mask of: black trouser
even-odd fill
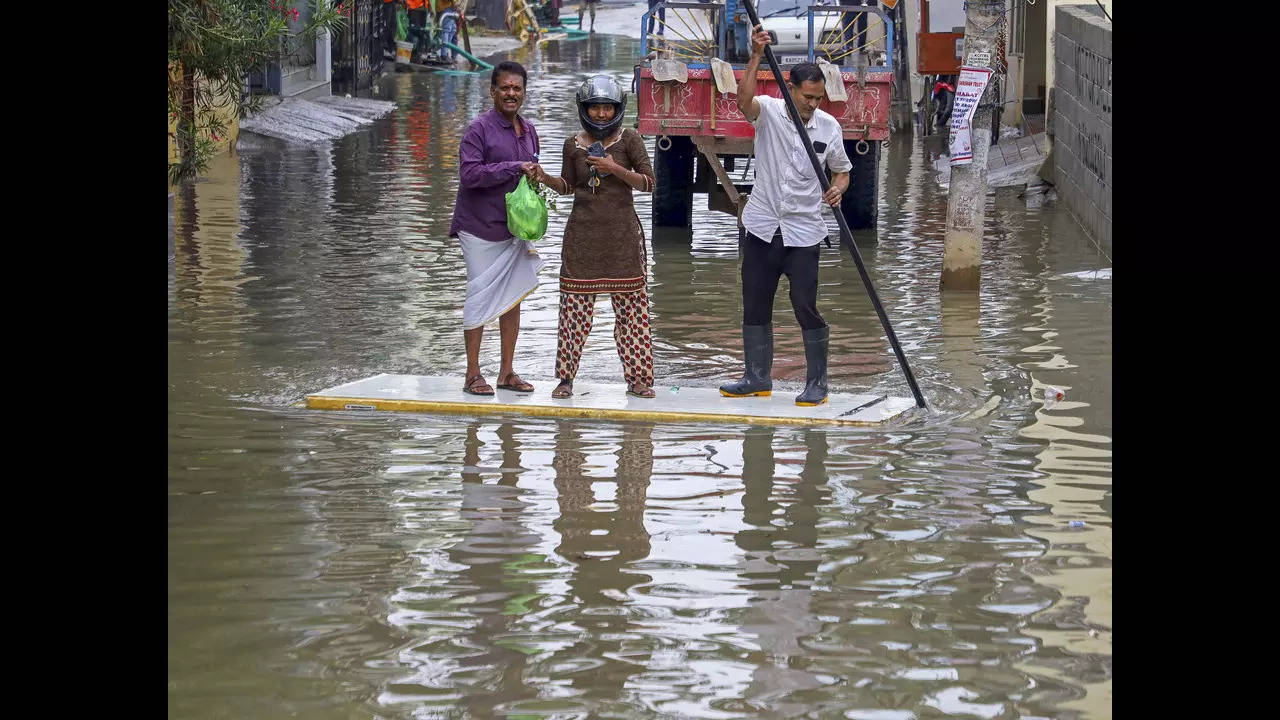
[[[765,325],[772,321],[773,302],[780,276],[785,274],[790,280],[789,295],[798,322],[803,330],[819,329],[826,326],[816,307],[820,244],[804,247],[784,247],[780,229],[768,245],[752,233],[747,233],[742,262],[743,325]]]
[[[418,51],[426,40],[427,13],[427,9],[414,9],[408,11],[409,32],[405,42],[413,42],[415,54]],[[410,61],[418,61],[416,57]]]
[[[655,11],[653,10],[656,0],[650,0],[649,7],[651,14],[648,27],[647,34],[654,34],[654,27],[657,23],[657,34],[665,36],[665,6]]]
[[[396,51],[395,40],[397,28],[397,15],[396,10],[397,4],[394,2],[383,2],[384,22],[384,49],[393,53]]]

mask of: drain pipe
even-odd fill
[[[457,53],[465,57],[483,70],[492,70],[494,66],[478,58],[454,44],[446,41],[441,44],[451,49]]]

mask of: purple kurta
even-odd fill
[[[513,126],[498,110],[490,109],[476,118],[469,126],[459,146],[460,179],[449,237],[456,237],[459,230],[489,241],[501,241],[513,236],[507,228],[505,194],[515,189],[523,172],[520,165],[537,161],[539,150],[538,136],[535,127],[521,116],[516,115],[524,130],[523,136],[517,137]]]

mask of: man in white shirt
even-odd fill
[[[827,227],[820,210],[821,201],[836,208],[849,183],[851,164],[844,150],[842,131],[836,118],[817,108],[825,94],[824,75],[815,63],[802,63],[791,68],[788,87],[818,157],[833,172],[829,188],[824,194],[801,138],[789,116],[784,99],[755,95],[757,74],[764,46],[771,41],[766,31],[756,25],[751,41],[752,55],[738,85],[737,105],[755,128],[756,180],[741,218],[747,232],[742,259],[743,326],[745,372],[741,380],[720,386],[721,394],[728,397],[771,396],[771,371],[773,348],[772,319],[773,301],[781,274],[790,278],[789,295],[803,335],[807,369],[805,390],[795,399],[798,406],[816,406],[827,402],[827,365],[829,328],[816,309],[819,244],[827,239]]]

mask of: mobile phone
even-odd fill
[[[606,155],[604,147],[600,141],[596,141],[587,148],[588,155],[592,157],[603,157]],[[600,177],[606,177],[610,175],[610,173],[604,172],[600,172],[593,167],[592,169],[592,173]]]

